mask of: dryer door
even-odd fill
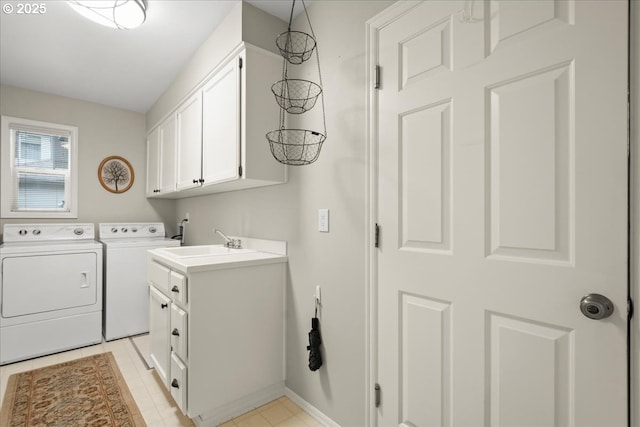
[[[91,305],[97,303],[97,268],[98,258],[96,253],[65,253],[7,257],[2,260],[2,317],[7,318]]]

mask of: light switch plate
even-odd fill
[[[318,230],[321,232],[329,232],[329,209],[319,209],[318,214]]]

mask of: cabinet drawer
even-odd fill
[[[162,265],[156,262],[152,261],[148,265],[147,277],[149,282],[150,282],[160,290],[167,294],[169,293],[169,282],[170,270]]]
[[[175,353],[171,353],[171,379],[170,383],[171,394],[177,405],[184,414],[187,415],[187,368]]]
[[[187,360],[187,313],[174,304],[171,304],[171,346],[173,351],[183,360]]]
[[[180,305],[185,306],[187,303],[187,278],[181,274],[171,270],[170,275],[170,287],[171,295],[172,299]]]

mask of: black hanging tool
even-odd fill
[[[312,319],[311,324],[312,327],[309,333],[309,345],[306,349],[310,351],[309,358],[309,368],[311,371],[315,371],[319,369],[323,364],[322,360],[322,356],[320,350],[320,346],[322,342],[321,336],[319,328],[319,320],[317,317],[318,305],[318,301],[316,297],[315,302],[315,315]]]

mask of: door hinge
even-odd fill
[[[375,225],[374,236],[374,246],[375,248],[379,248],[380,242],[380,226],[377,222]]]
[[[379,384],[377,383],[376,383],[374,388],[375,400],[375,406],[376,408],[380,407],[381,399],[381,388]]]
[[[237,58],[239,59],[239,68],[243,68],[243,58],[241,57]]]
[[[381,71],[381,67],[378,65],[376,65],[375,70],[375,76],[374,89],[380,89],[380,83]]]
[[[242,177],[243,175],[243,169],[241,164],[239,167],[239,176]]]

